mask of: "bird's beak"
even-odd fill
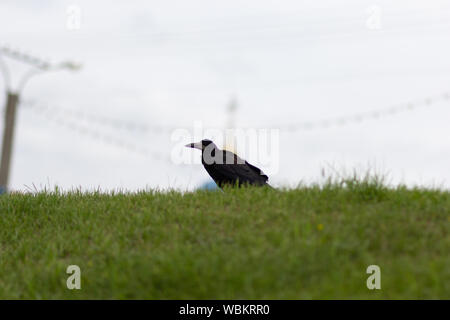
[[[202,150],[202,143],[200,142],[198,143],[192,143],[185,145],[186,147],[200,149],[198,150]]]

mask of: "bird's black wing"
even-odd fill
[[[225,150],[224,155],[224,164],[218,164],[214,166],[214,170],[218,173],[224,177],[226,177],[232,181],[239,179],[239,183],[246,183],[262,185],[267,182],[268,178],[260,169],[250,164],[233,153]],[[232,163],[226,162],[227,158],[232,159]]]
[[[268,176],[260,169],[254,166],[246,161],[245,160],[245,164],[249,166],[249,167],[263,178],[266,183],[268,179]]]

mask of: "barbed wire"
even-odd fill
[[[75,132],[106,144],[114,146],[139,155],[152,158],[156,160],[172,163],[170,157],[164,155],[150,150],[149,149],[116,137],[112,135],[104,133],[100,131],[67,119],[53,113],[51,109],[46,112],[43,108],[37,109],[29,108],[37,114],[45,119]]]
[[[91,113],[70,108],[66,108],[54,106],[47,104],[40,104],[34,101],[28,100],[21,102],[22,107],[43,111],[48,110],[66,117],[70,117],[78,120],[93,123],[98,125],[105,126],[118,130],[123,130],[133,132],[141,133],[164,134],[168,134],[177,128],[176,127],[164,126],[153,124],[151,125],[137,122],[111,118],[106,116]]]
[[[450,92],[445,92],[438,95],[424,98],[419,100],[401,104],[385,108],[365,112],[361,112],[339,117],[332,118],[311,122],[307,121],[301,123],[283,124],[275,126],[258,127],[262,129],[264,128],[279,129],[282,131],[290,132],[320,129],[320,128],[324,129],[332,127],[340,127],[348,125],[360,123],[367,120],[379,120],[385,117],[416,110],[421,107],[428,107],[440,101],[450,100]]]
[[[79,70],[82,66],[80,63],[71,61],[64,61],[57,64],[51,63],[53,62],[46,58],[41,58],[30,54],[24,51],[17,49],[13,49],[6,45],[0,45],[0,54],[9,58],[23,62],[30,65],[35,68],[42,71],[46,71],[55,69],[60,68],[66,68],[74,70]]]
[[[39,69],[47,69],[52,64],[49,60],[34,56],[21,50],[12,48],[6,45],[0,45],[0,53],[10,58],[22,61],[23,62],[27,63]]]
[[[278,129],[282,131],[289,132],[301,131],[319,129],[324,129],[332,127],[340,127],[359,123],[369,120],[380,120],[386,117],[416,110],[421,107],[426,107],[431,106],[440,101],[450,100],[450,92],[445,92],[435,96],[431,96],[413,101],[385,108],[377,109],[365,112],[360,112],[338,117],[314,121],[308,121],[297,123],[249,127],[246,128],[269,129]],[[76,120],[91,122],[112,127],[118,129],[122,129],[135,132],[151,132],[154,134],[168,134],[183,126],[178,127],[157,125],[150,125],[129,121],[125,121],[87,113],[71,109],[64,109],[47,105],[42,105],[28,101],[22,105],[37,112],[50,112],[61,115],[61,119],[66,116],[75,118]]]

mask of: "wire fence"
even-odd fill
[[[430,96],[416,100],[388,107],[376,109],[370,111],[353,113],[348,115],[313,121],[308,121],[293,123],[288,123],[275,125],[257,126],[251,127],[262,129],[278,129],[285,132],[290,132],[319,129],[324,129],[337,126],[343,126],[355,124],[370,120],[378,120],[403,113],[411,112],[421,108],[434,106],[439,102],[446,101],[450,101],[450,92],[444,92],[434,96]],[[47,112],[58,115],[61,117],[89,123],[120,130],[124,130],[137,133],[150,133],[155,135],[170,134],[175,130],[187,126],[169,126],[153,124],[146,124],[141,122],[137,122],[112,118],[107,116],[89,113],[69,108],[58,107],[47,104],[42,104],[32,101],[23,101],[21,106],[38,112]]]
[[[170,163],[170,157],[158,152],[153,151],[139,144],[133,143],[92,127],[80,123],[70,117],[66,117],[62,114],[54,113],[52,108],[47,109],[41,106],[37,107],[30,107],[30,104],[24,104],[29,107],[26,110],[30,110],[47,120],[60,126],[70,130],[78,134],[88,137],[93,140],[125,150],[127,152],[137,154],[146,157],[150,157],[155,160],[162,161]]]
[[[23,101],[21,104],[24,110],[30,110],[36,114],[51,122],[94,140],[119,148],[128,152],[168,163],[172,163],[171,158],[166,154],[148,148],[140,144],[120,138],[105,132],[104,127],[125,130],[138,134],[149,133],[156,135],[166,134],[169,135],[175,130],[184,127],[180,126],[176,127],[172,126],[151,125],[140,122],[129,121],[111,118],[107,116],[94,114],[67,108],[56,107],[31,101]],[[445,92],[438,95],[431,96],[401,104],[365,112],[360,112],[338,117],[320,120],[286,124],[251,127],[259,129],[279,129],[280,132],[291,133],[302,131],[325,129],[333,127],[341,127],[360,123],[364,121],[375,120],[381,120],[391,116],[414,111],[420,108],[429,107],[436,105],[440,102],[446,101],[450,101],[450,92]]]
[[[169,134],[178,127],[158,125],[156,124],[148,124],[141,122],[131,121],[114,118],[107,116],[74,109],[57,106],[45,103],[41,103],[31,100],[26,100],[21,103],[21,107],[31,109],[37,112],[49,112],[60,115],[61,117],[74,119],[76,121],[86,122],[89,123],[118,130],[128,131],[141,134],[143,133],[160,134]]]
[[[309,121],[298,123],[282,124],[275,126],[269,126],[272,128],[276,128],[286,132],[290,132],[320,129],[324,129],[332,127],[340,127],[359,123],[370,120],[378,120],[403,113],[414,111],[420,108],[433,106],[442,101],[450,101],[450,92],[445,92],[435,96],[432,96],[409,102],[384,108],[377,109],[365,112],[360,112],[351,114],[344,116],[320,120],[318,121]]]
[[[0,45],[0,53],[10,58],[24,62],[30,65],[39,69],[48,69],[51,64],[51,62],[47,59],[42,58],[34,56],[21,50],[12,48],[8,46],[4,45]]]

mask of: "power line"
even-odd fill
[[[437,23],[431,23],[427,22],[423,23],[407,24],[384,27],[379,30],[369,30],[363,24],[358,28],[352,28],[348,30],[334,30],[330,33],[327,29],[313,30],[309,29],[307,25],[292,29],[293,32],[273,33],[258,32],[254,34],[250,34],[243,32],[238,32],[234,33],[224,32],[218,34],[212,33],[213,39],[206,41],[199,37],[195,37],[196,32],[191,33],[175,32],[163,34],[154,33],[142,34],[137,33],[123,36],[130,37],[138,37],[142,36],[149,37],[156,41],[156,44],[167,45],[182,46],[184,50],[199,50],[223,48],[232,48],[236,47],[243,48],[252,48],[254,45],[267,43],[280,45],[286,43],[291,47],[299,42],[295,40],[310,41],[339,39],[358,36],[371,36],[394,35],[399,33],[415,31],[415,33],[422,31],[430,31],[440,28],[439,30],[446,31],[449,25],[450,21],[445,20]],[[160,55],[157,51],[149,53],[153,55]],[[172,50],[168,53],[178,52]],[[199,36],[204,33],[198,32]],[[277,46],[272,46],[272,48],[277,48]],[[167,56],[166,52],[163,56]],[[185,42],[179,42],[185,40]]]
[[[210,35],[215,38],[222,36],[233,36],[246,34],[247,31],[260,32],[263,36],[267,36],[267,31],[273,30],[282,31],[293,30],[311,31],[310,26],[327,27],[331,30],[336,31],[336,26],[349,26],[353,29],[360,27],[366,31],[365,24],[368,17],[366,14],[357,17],[343,18],[338,20],[334,20],[330,18],[319,20],[305,20],[304,17],[298,17],[294,23],[283,20],[281,23],[274,23],[269,21],[269,19],[265,19],[263,24],[229,24],[212,25],[212,27],[206,28],[202,27],[198,28],[187,28],[183,24],[179,30],[171,31],[167,31],[157,30],[135,33],[119,33],[115,32],[113,35],[118,35],[124,37],[140,37],[142,36],[149,37],[153,40],[177,40],[198,35]],[[436,27],[447,27],[450,22],[448,19],[433,19],[416,21],[409,19],[399,19],[399,17],[405,17],[404,13],[400,15],[384,14],[382,16],[383,21],[395,22],[395,26],[391,23],[383,29],[390,31],[396,31],[409,28]],[[423,18],[423,12],[418,17]],[[336,32],[330,33],[335,36]]]

